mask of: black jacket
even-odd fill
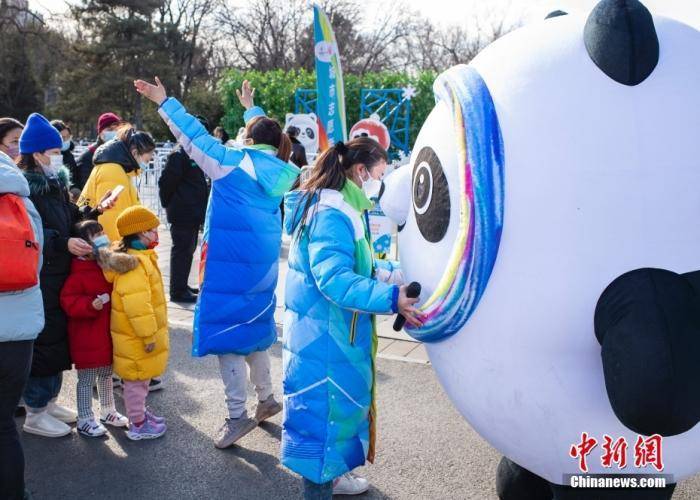
[[[209,191],[205,175],[197,165],[182,149],[178,148],[169,155],[165,166],[159,180],[159,193],[161,204],[165,207],[169,224],[198,226],[204,223]]]
[[[290,138],[292,145],[292,152],[290,157],[290,161],[300,168],[308,165],[308,161],[306,157],[306,152],[304,146],[295,138]]]
[[[70,270],[71,257],[67,248],[67,243],[72,231],[72,226],[81,218],[77,206],[69,202],[68,188],[70,184],[70,177],[66,168],[60,170],[57,178],[48,178],[41,172],[23,172],[30,188],[30,198],[41,216],[44,233],[44,243],[43,252],[44,260],[41,275],[67,275]]]
[[[93,159],[96,149],[103,144],[102,139],[98,138],[97,142],[90,145],[80,156],[77,160],[75,172],[73,174],[72,185],[82,190],[89,177],[94,165],[93,164]]]
[[[75,182],[79,177],[79,170],[74,156],[72,152],[73,146],[67,151],[62,151],[63,163],[70,173],[70,180],[71,178],[70,188],[77,188],[81,190],[84,184],[79,186]]]
[[[68,169],[62,168],[57,178],[48,178],[41,172],[24,172],[30,188],[30,198],[41,217],[44,235],[43,264],[40,274],[40,285],[44,304],[45,326],[34,343],[34,350],[31,374],[35,376],[50,376],[71,368],[71,364],[68,347],[66,318],[60,306],[60,291],[70,271],[71,259],[67,244],[72,232],[73,225],[86,216],[95,220],[98,213],[89,209],[81,213],[77,206],[69,202],[68,188],[70,184]]]

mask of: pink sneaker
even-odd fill
[[[156,423],[146,418],[140,426],[133,423],[130,423],[128,432],[126,434],[129,439],[134,440],[155,439],[163,436],[167,429],[166,425]]]
[[[146,408],[145,415],[146,419],[150,420],[158,424],[165,424],[166,420],[163,416],[159,416],[151,412],[149,408]]]

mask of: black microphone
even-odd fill
[[[412,298],[418,298],[421,292],[421,287],[420,283],[414,281],[410,283],[407,287],[406,293],[407,297]],[[400,331],[403,327],[407,319],[402,315],[398,314],[394,322],[393,327],[394,331]]]

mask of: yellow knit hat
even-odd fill
[[[156,228],[160,225],[160,221],[156,215],[146,208],[140,205],[136,205],[128,208],[121,213],[117,218],[117,228],[120,236],[123,237],[144,232]]]

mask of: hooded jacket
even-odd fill
[[[164,373],[167,365],[169,346],[167,310],[162,277],[157,261],[158,257],[154,250],[139,250],[129,249],[127,253],[138,260],[138,265],[132,270],[123,274],[107,273],[107,279],[113,282],[111,318],[111,332],[113,348],[113,368],[115,373],[127,381],[148,380]],[[155,342],[154,350],[148,354],[145,350],[145,346]]]
[[[72,258],[71,273],[61,291],[61,305],[68,318],[68,334],[71,359],[77,369],[95,368],[112,365],[112,342],[110,332],[111,301],[104,305],[100,311],[93,308],[92,303],[99,295],[106,294],[111,297],[112,285],[105,278],[103,270],[120,274],[133,270],[138,264],[137,258],[127,254],[112,252],[105,248],[99,251],[99,261]]]
[[[281,226],[279,206],[283,195],[292,185],[299,173],[298,167],[277,158],[273,147],[263,146],[238,149],[221,145],[175,98],[168,98],[161,106],[159,113],[191,159],[212,179],[212,191],[208,207],[203,237],[200,279],[200,293],[195,312],[192,353],[196,356],[233,353],[243,355],[269,348],[276,339],[276,330],[273,317],[276,305],[275,291],[278,274],[278,263],[281,245]],[[247,120],[264,114],[260,108],[250,108],[243,117]]]
[[[104,212],[98,219],[111,241],[116,241],[120,239],[116,224],[117,217],[128,207],[140,204],[136,188],[132,180],[139,174],[139,167],[125,144],[117,138],[104,144],[97,149],[93,157],[94,166],[78,201],[79,206],[88,206],[95,208],[104,195],[109,191],[114,189],[117,185],[121,185],[124,189],[119,196],[113,208]]]
[[[204,173],[190,157],[179,147],[169,154],[163,170],[158,181],[161,205],[166,209],[168,222],[173,225],[180,226],[200,226],[204,223],[209,193],[206,177]]]
[[[0,293],[0,342],[31,340],[35,339],[44,326],[44,313],[40,286],[38,284],[33,287],[22,291]],[[41,249],[43,249],[44,239],[41,217],[29,198],[30,190],[26,179],[8,156],[0,151],[0,195],[7,193],[21,197],[28,214],[35,237]],[[39,271],[44,257],[40,256]]]
[[[374,396],[374,363],[377,341],[374,315],[396,313],[399,288],[374,279],[376,267],[372,254],[366,211],[373,205],[353,182],[347,182],[341,191],[325,189],[315,198],[304,220],[300,217],[306,194],[300,191],[289,192],[285,198],[285,232],[293,236],[288,259],[289,268],[286,280],[283,361],[285,409],[282,437],[282,464],[315,483],[327,482],[374,458],[375,415]]]

